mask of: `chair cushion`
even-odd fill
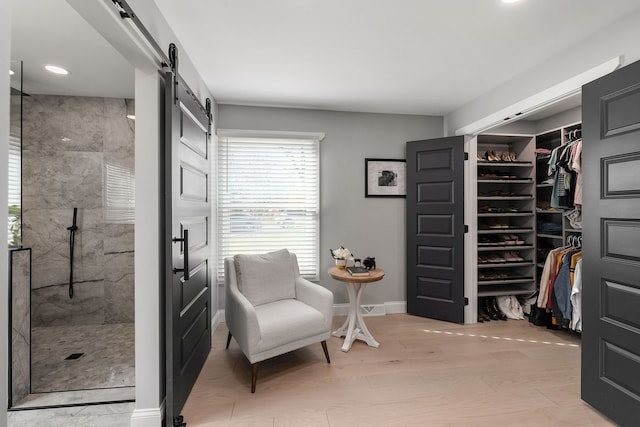
[[[234,255],[234,261],[239,291],[255,306],[285,299],[295,298],[295,278],[291,255],[287,249],[257,255]]]
[[[256,307],[256,313],[260,330],[260,340],[258,348],[258,352],[266,351],[276,347],[320,334],[327,331],[326,330],[323,314],[314,308],[299,301],[294,299],[286,299],[263,305]]]

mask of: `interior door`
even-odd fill
[[[184,426],[180,413],[211,348],[211,295],[209,271],[210,244],[209,235],[211,208],[209,195],[210,171],[210,125],[209,114],[190,93],[176,73],[169,72],[166,77],[167,91],[165,110],[166,118],[165,166],[166,245],[167,249],[166,297],[166,425]]]
[[[464,136],[452,137],[408,142],[406,147],[407,167],[406,228],[407,250],[407,313],[415,315],[460,323],[464,323],[464,178]]]
[[[582,397],[585,401],[619,424],[625,426],[637,426],[640,412],[640,181],[638,173],[640,169],[640,62],[636,62],[597,80],[583,87],[583,168],[584,172],[583,207],[583,231],[584,237],[583,270]]]

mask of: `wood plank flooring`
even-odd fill
[[[320,343],[261,363],[255,395],[250,393],[250,365],[234,341],[224,350],[227,331],[223,323],[215,331],[212,351],[182,413],[189,426],[301,426],[305,427],[380,426],[528,426],[537,427],[560,426],[610,426],[614,425],[580,399],[580,340],[576,336],[535,326],[526,321],[495,321],[474,325],[460,325],[401,314],[364,318],[368,328],[381,345],[377,350],[358,340],[347,354],[341,351],[342,339],[331,337],[328,343],[332,364],[326,364]],[[335,317],[334,329],[340,326],[345,317]]]

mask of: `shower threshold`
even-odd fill
[[[30,394],[10,409],[13,410],[20,410],[37,409],[49,407],[55,407],[76,406],[112,403],[130,402],[135,401],[135,386],[123,387],[102,389],[50,392]]]

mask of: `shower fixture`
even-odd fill
[[[73,211],[73,219],[72,226],[66,228],[70,233],[69,243],[70,251],[70,263],[69,286],[69,298],[73,298],[74,293],[73,282],[74,253],[75,239],[75,233],[78,229],[77,222],[77,212],[78,208],[74,206]]]

